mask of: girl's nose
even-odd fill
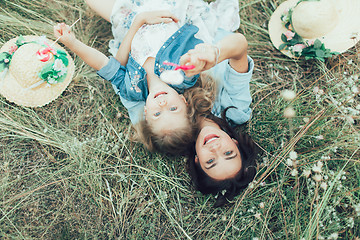
[[[158,104],[160,105],[158,106],[165,106],[167,102],[166,101],[165,99],[161,100],[160,100]]]

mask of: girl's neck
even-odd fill
[[[167,84],[160,80],[160,78],[154,73],[155,59],[156,58],[150,57],[144,62],[143,67],[145,70],[147,74],[147,81],[149,93],[152,89],[158,88],[160,86],[167,85]]]

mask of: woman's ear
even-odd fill
[[[236,139],[232,138],[233,142],[237,145],[238,145],[238,141]]]
[[[199,163],[199,159],[197,155],[195,155],[194,159],[195,163]]]

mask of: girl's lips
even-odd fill
[[[205,145],[219,138],[220,137],[214,134],[207,134],[209,135],[205,136],[204,141],[204,145]]]
[[[165,95],[168,93],[164,92],[159,92],[155,94],[154,97],[155,98],[156,98],[161,95]]]

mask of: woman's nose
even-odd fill
[[[221,145],[220,141],[216,140],[209,145],[211,146],[209,146],[211,151],[214,151],[219,149]]]

